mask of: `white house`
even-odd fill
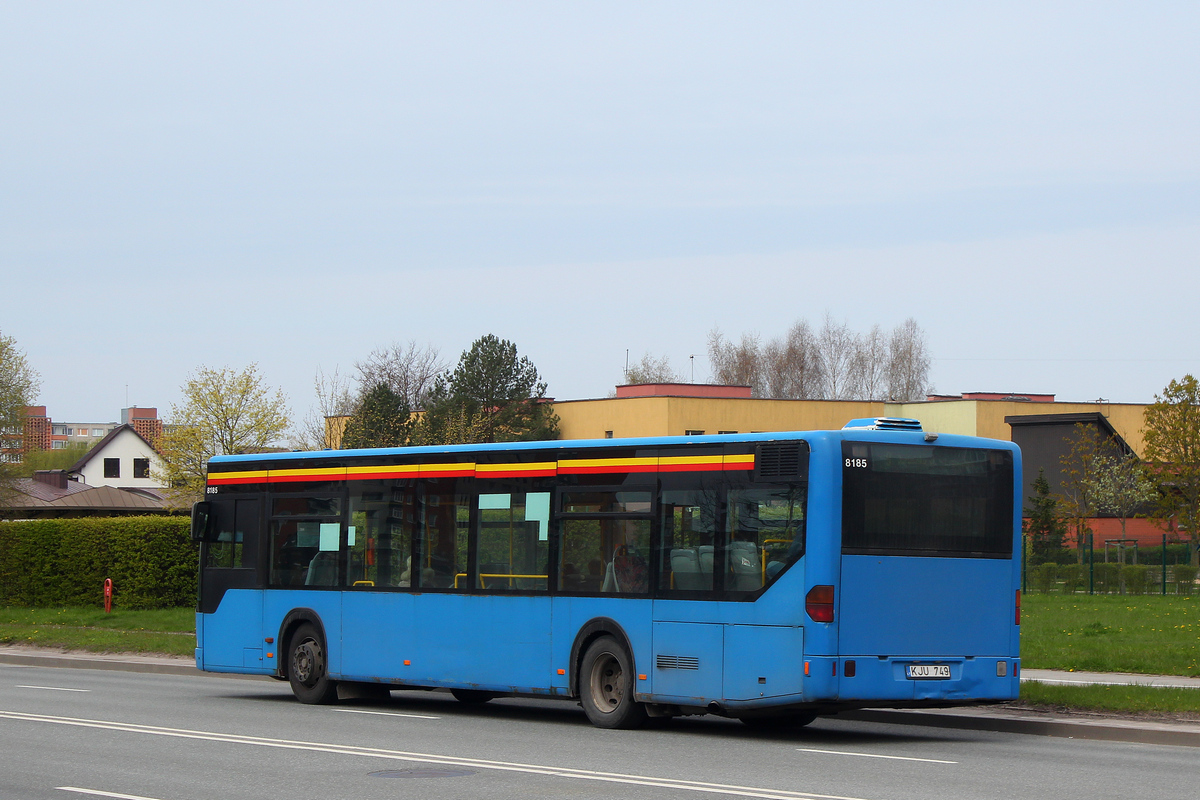
[[[123,424],[112,430],[67,471],[72,478],[94,487],[110,486],[114,487],[151,489],[160,488],[159,482],[151,476],[163,474],[163,462],[151,444],[129,424]]]

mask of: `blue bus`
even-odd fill
[[[859,707],[936,707],[1016,699],[1019,686],[1020,452],[1011,442],[924,432],[917,420],[856,419],[841,430],[259,454],[216,457],[210,462],[205,499],[193,508],[193,537],[201,542],[196,661],[202,671],[269,675],[288,682],[300,702],[329,703],[343,690],[446,689],[464,703],[506,695],[574,698],[597,727],[630,728],[655,717],[712,713],[763,726],[808,724],[817,716]]]

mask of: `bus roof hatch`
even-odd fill
[[[844,426],[843,430],[853,429],[858,430],[898,430],[919,432],[923,430],[919,420],[908,418],[884,418],[863,418],[851,420]]]

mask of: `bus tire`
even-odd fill
[[[610,636],[603,636],[592,642],[586,650],[581,662],[579,692],[582,705],[589,720],[596,727],[611,729],[628,729],[640,727],[648,719],[645,706],[634,699],[635,678],[632,659],[623,646]]]
[[[317,628],[310,623],[304,623],[297,628],[290,640],[288,652],[288,678],[294,695],[301,702],[307,704],[329,704],[337,699],[337,683],[328,677],[328,661],[323,638]]]
[[[497,696],[495,693],[479,690],[463,689],[454,688],[449,691],[454,698],[460,702],[468,704],[480,704],[485,703],[493,699]]]
[[[810,712],[793,712],[782,714],[763,716],[741,717],[741,722],[754,730],[767,731],[782,731],[807,726],[817,718],[817,714]]]

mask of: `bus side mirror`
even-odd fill
[[[205,501],[195,502],[192,508],[191,521],[191,535],[192,541],[198,543],[205,540],[208,531],[211,514],[211,503]]]

